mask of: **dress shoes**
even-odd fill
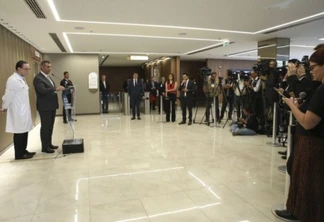
[[[287,210],[275,210],[275,212],[279,217],[289,220],[297,220],[299,219]]]
[[[136,117],[132,117],[131,120],[134,120],[135,118]]]
[[[49,148],[54,149],[58,149],[59,147],[60,146],[53,145],[49,145]]]
[[[139,117],[136,119],[141,120],[141,118]]]
[[[188,127],[190,125],[192,125],[192,121],[189,121],[188,123]]]
[[[180,123],[179,121],[179,125],[186,124],[186,122],[185,121],[181,121]]]
[[[33,156],[37,153],[35,152],[30,152],[27,150],[25,150],[25,154],[32,155]]]
[[[22,156],[16,157],[14,158],[17,160],[25,159],[29,159],[33,157],[33,155],[27,154],[23,154]]]
[[[63,121],[64,125],[65,124],[69,123],[67,121]]]
[[[287,155],[287,151],[279,151],[278,154],[283,155]]]
[[[49,148],[42,149],[42,152],[48,153],[52,153],[56,152],[52,149],[50,148]]]

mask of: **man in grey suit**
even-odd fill
[[[135,112],[136,110],[137,117],[140,121],[140,103],[144,95],[144,89],[142,81],[138,80],[138,74],[136,73],[133,74],[133,79],[128,82],[128,93],[130,97],[130,103],[132,111],[132,118],[130,119],[134,120],[135,118]]]
[[[56,109],[58,109],[58,100],[57,91],[63,91],[65,88],[61,86],[56,87],[54,81],[50,78],[51,66],[50,61],[45,60],[41,62],[41,72],[36,75],[33,82],[37,97],[36,106],[37,104],[37,109],[39,113],[41,121],[41,128],[40,133],[42,145],[42,152],[49,153],[54,153],[53,149],[57,149],[59,147],[52,144],[52,136],[54,123],[55,121]]]

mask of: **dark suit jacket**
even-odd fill
[[[165,83],[166,85],[166,82],[162,83],[161,81],[158,85],[159,96],[160,95],[161,97],[163,92],[164,94],[166,90]]]
[[[102,79],[101,81],[100,79],[100,91],[101,93],[106,95],[107,94],[108,94],[110,86],[109,85],[107,80],[105,81],[106,87],[105,89]]]
[[[144,97],[144,89],[142,81],[139,79],[137,80],[137,84],[138,85],[134,86],[134,81],[132,78],[128,83],[128,93],[131,99],[138,99],[136,98],[140,99],[143,95]]]
[[[158,83],[154,81],[154,85],[153,87],[153,83],[151,80],[146,86],[146,91],[150,92],[150,95],[152,95],[156,97],[157,96],[158,84]]]
[[[186,92],[186,97],[188,98],[192,98],[194,90],[194,82],[191,80],[190,79],[187,86],[188,92]],[[180,92],[180,99],[184,99],[185,97],[185,92],[182,91],[182,89],[184,89],[186,87],[184,82],[184,84],[181,83],[178,89]]]
[[[40,73],[35,76],[33,83],[36,92],[37,98],[36,104],[37,106],[37,110],[40,111],[54,111],[59,108],[58,103],[58,99],[56,91],[56,87],[54,81],[52,81],[54,85],[54,87],[51,83],[50,80],[45,77],[42,73]]]

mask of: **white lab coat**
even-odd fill
[[[3,101],[2,105],[2,109],[7,109],[6,132],[11,133],[25,133],[30,131],[33,127],[29,98],[29,88],[24,78],[19,74],[15,72],[7,79],[5,94],[2,99]]]

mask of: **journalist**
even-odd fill
[[[297,102],[293,97],[289,98],[284,98],[285,103],[289,106],[298,123],[297,125],[295,141],[293,157],[294,160],[292,165],[291,178],[286,210],[276,210],[277,215],[289,220],[298,219],[302,222],[319,222],[324,221],[324,166],[323,162],[324,156],[324,102],[324,48],[320,48],[311,55],[310,60],[310,68],[312,71],[313,79],[322,83],[316,90],[310,101],[299,106]],[[296,72],[297,70],[296,65],[290,65],[289,71]]]
[[[209,126],[210,123],[210,111],[215,97],[216,105],[215,103],[216,115],[217,119],[219,119],[218,97],[220,93],[219,80],[219,79],[216,72],[212,72],[210,76],[208,76],[204,85],[203,88],[204,94],[205,92],[206,101],[205,105],[206,109],[205,113],[206,117],[206,121]]]

